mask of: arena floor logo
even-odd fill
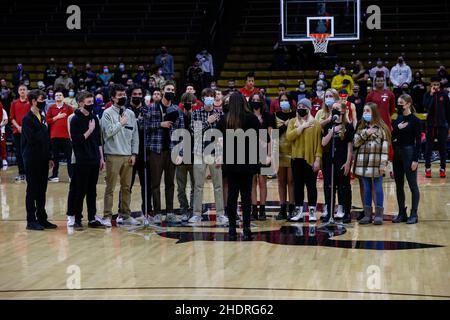
[[[293,223],[289,225],[282,225],[277,229],[273,230],[259,231],[260,227],[252,223],[253,241],[263,241],[274,244],[285,245],[312,246],[319,246],[348,249],[383,250],[399,250],[416,249],[436,248],[444,246],[431,244],[404,241],[372,240],[340,240],[331,238],[345,234],[347,231],[345,227],[339,226],[331,227],[324,230],[318,230],[317,225],[309,225],[309,223]],[[187,223],[181,223],[169,224],[164,222],[155,229],[155,233],[162,237],[173,239],[178,239],[177,244],[195,241],[231,241],[228,236],[228,230],[227,226],[219,226],[214,223],[216,217],[214,209],[214,204],[207,204],[209,213],[203,215],[204,225],[193,226]],[[269,221],[271,212],[276,212],[278,208],[275,202],[271,202],[266,205]],[[144,236],[145,230],[138,230],[133,232]],[[222,229],[219,231],[212,231],[209,229]],[[244,241],[240,236],[236,241]],[[391,220],[390,215],[384,220]],[[264,226],[264,228],[271,228],[274,226]],[[242,221],[237,225],[242,227]],[[318,209],[323,205],[319,204]]]

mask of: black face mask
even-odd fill
[[[397,114],[399,115],[403,115],[404,109],[403,110],[403,105],[397,105]]]
[[[401,64],[405,61],[402,59],[398,59],[398,63]]]
[[[175,94],[172,92],[167,92],[165,93],[164,94],[164,98],[169,101],[173,101]]]
[[[250,103],[250,107],[254,110],[260,110],[262,107],[262,102],[257,102],[251,101]]]
[[[142,97],[132,97],[131,101],[133,105],[138,105],[142,103]]]
[[[46,104],[46,102],[44,101],[39,102],[38,100],[37,105],[37,106],[39,110],[43,110],[45,108]]]
[[[117,105],[120,106],[124,106],[126,103],[127,99],[126,97],[122,97],[118,99]]]
[[[235,86],[229,86],[229,88],[228,86],[229,90],[234,90],[235,88]]]
[[[333,116],[337,115],[339,117],[341,115],[340,111],[339,111],[335,109],[333,109],[331,113],[332,113],[332,117]]]
[[[85,104],[84,107],[84,109],[90,113],[93,111],[94,104]]]
[[[297,114],[301,117],[303,118],[304,117],[308,114],[308,110],[306,109],[297,109]]]
[[[184,103],[184,109],[187,111],[191,110],[192,106],[192,103],[191,102],[188,102]]]

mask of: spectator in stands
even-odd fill
[[[286,138],[286,133],[289,121],[297,116],[293,109],[294,100],[287,95],[287,93],[281,93],[278,98],[280,107],[280,111],[275,112],[276,127],[279,131],[279,143],[273,147],[277,150],[279,155],[279,168],[277,173],[278,181],[278,190],[280,202],[280,211],[276,218],[278,220],[284,220],[288,219],[287,212],[289,212],[289,217],[290,219],[295,208],[294,199],[294,183],[291,165],[291,144]],[[288,197],[289,193],[289,201],[287,201]]]
[[[160,53],[155,59],[155,64],[162,70],[162,74],[161,74],[164,78],[166,80],[170,80],[173,78],[174,70],[174,63],[173,56],[169,54],[167,49],[164,45],[161,49]]]
[[[48,171],[53,165],[50,149],[50,145],[47,125],[45,122],[45,116],[43,112],[45,105],[45,92],[38,90],[33,90],[28,93],[28,98],[30,109],[23,118],[21,135],[22,155],[26,172],[27,187],[26,192],[27,230],[35,230],[54,229],[58,226],[49,222],[45,208],[47,185],[47,179]]]
[[[260,123],[260,129],[264,129],[267,130],[267,135],[266,142],[268,146],[267,156],[271,157],[272,153],[271,142],[272,129],[276,126],[275,122],[274,115],[266,111],[267,107],[265,104],[264,97],[259,93],[253,93],[249,99],[249,106],[251,110],[258,119]],[[263,221],[266,220],[265,206],[267,198],[267,176],[262,174],[261,173],[261,166],[256,175],[253,176],[252,189],[252,218],[255,220],[259,220]],[[259,185],[260,202],[259,200],[259,209],[258,211],[257,191]]]
[[[51,57],[49,63],[46,67],[45,71],[44,72],[43,80],[45,84],[46,87],[53,85],[58,76],[59,72],[58,73],[58,68],[53,57]]]
[[[45,85],[43,81],[39,81],[38,80],[37,85],[38,90],[44,91],[45,89]]]
[[[311,93],[307,90],[306,85],[306,83],[304,79],[300,79],[298,82],[298,85],[295,91],[292,91],[290,94],[293,98],[296,104],[301,100],[307,98],[305,99],[309,99],[311,97]]]
[[[49,89],[47,92],[46,104],[44,112],[47,113],[51,105],[55,104],[55,100],[54,93],[53,89]]]
[[[13,73],[12,78],[12,83],[14,87],[15,88],[19,88],[17,87],[21,84],[24,84],[28,86],[29,84],[30,78],[29,73],[25,71],[23,65],[20,63],[18,63],[16,68],[16,72]],[[25,84],[26,81],[28,81],[28,84]]]
[[[410,84],[412,80],[412,74],[411,69],[405,62],[403,57],[399,55],[396,65],[392,67],[390,74],[390,79],[394,87],[393,92],[396,98],[397,98],[402,94],[404,89],[408,89]]]
[[[378,75],[379,76],[383,77],[385,85],[385,90],[387,87],[387,85],[390,78],[390,73],[388,68],[383,65],[383,62],[381,58],[377,58],[376,66],[371,69],[370,69],[369,73],[371,80],[372,78],[373,87],[375,87],[375,79]]]
[[[156,85],[160,89],[165,82],[166,81],[162,75],[163,72],[161,68],[156,66],[154,67],[154,71],[151,76],[155,79]]]
[[[60,75],[55,81],[53,86],[55,90],[69,90],[71,86],[74,87],[74,85],[73,81],[68,75],[67,69],[65,68],[61,68]]]
[[[64,98],[64,103],[68,104],[70,106],[74,109],[78,108],[78,106],[75,95],[76,94],[74,88],[72,84],[68,92],[68,97]]]
[[[369,70],[366,69],[363,64],[360,60],[356,60],[354,68],[352,74],[353,72],[352,78],[354,82],[354,84],[359,84],[359,95],[363,97],[366,97],[368,92],[367,93],[367,88],[369,77]]]
[[[223,112],[222,108],[223,106],[223,99],[224,97],[221,90],[217,89],[215,91],[214,103],[213,104],[214,110],[221,112]]]
[[[236,91],[237,91],[235,83],[235,79],[229,79],[228,82],[227,90],[226,95],[228,95]]]
[[[423,79],[422,73],[419,71],[417,71],[414,76],[414,78],[410,85],[411,89],[411,98],[412,96],[415,111],[419,113],[423,113],[424,112],[423,103],[423,99],[424,95],[426,92],[426,85]]]
[[[154,91],[157,89],[159,89],[159,87],[157,86],[155,78],[152,76],[150,76],[149,79],[148,83],[149,83],[148,89],[147,92],[148,92],[150,96],[152,96]]]
[[[354,83],[353,78],[349,75],[347,73],[347,69],[343,66],[341,66],[338,74],[333,77],[331,87],[338,91],[339,91],[345,87],[350,95],[354,94],[353,93],[353,87]],[[349,81],[349,83],[346,81],[345,85],[344,83],[345,79]]]
[[[315,117],[318,111],[322,108],[325,98],[325,92],[324,90],[325,82],[321,80],[320,80],[316,82],[316,86],[313,90],[311,97],[312,101],[311,116]]]
[[[194,138],[193,131],[191,127],[192,110],[192,106],[196,103],[197,99],[193,93],[185,93],[181,96],[179,108],[183,111],[184,127],[185,129],[189,130],[191,137],[191,146],[190,159],[189,163],[182,162],[176,166],[177,197],[179,202],[182,216],[181,221],[187,223],[193,214],[194,198],[194,193],[195,185],[194,180],[193,163],[194,163],[192,150],[194,150]],[[189,201],[186,195],[186,187],[188,180],[188,174],[189,176],[190,186],[191,192],[190,190]]]
[[[281,111],[279,103],[280,101],[279,99],[275,99],[271,101],[269,110],[271,114],[273,114],[279,111]],[[278,97],[282,95],[287,93],[287,85],[284,83],[280,82],[277,87],[278,87]]]
[[[346,118],[347,116],[346,122],[352,124],[354,129],[356,129],[357,123],[357,119],[356,108],[354,104],[352,102],[348,101],[348,97],[349,97],[347,90],[343,89],[339,91],[339,99],[341,103],[345,104]]]
[[[171,159],[171,152],[175,144],[171,139],[171,135],[174,130],[184,128],[184,117],[182,112],[175,103],[175,83],[169,79],[163,85],[161,91],[154,91],[153,96],[154,103],[150,106],[147,121],[149,121],[146,127],[149,128],[148,135],[146,141],[148,144],[152,183],[151,183],[153,202],[154,215],[153,220],[154,223],[161,223],[162,219],[161,214],[161,193],[160,191],[161,179],[163,172],[165,181],[166,217],[166,222],[176,222],[176,217],[173,212],[174,182],[175,170],[175,166]]]
[[[196,91],[193,85],[189,83],[187,85],[186,83],[186,88],[185,93],[189,93],[195,95],[196,93]],[[201,100],[196,100],[192,105],[192,111],[194,111],[201,108],[203,105],[203,104]],[[184,113],[183,105],[181,102],[179,105],[180,111],[181,109]]]
[[[355,83],[353,89],[353,95],[348,97],[347,100],[355,105],[357,121],[360,121],[362,117],[364,105],[365,103],[365,98],[360,95],[360,87],[358,83]]]
[[[202,87],[205,88],[211,87],[210,86],[214,76],[214,71],[213,60],[212,55],[208,52],[206,48],[204,48],[201,52],[196,55],[196,59],[198,60],[200,64],[200,68],[202,69]]]
[[[123,84],[121,85],[126,85],[127,81],[130,77],[130,76],[126,70],[125,69],[125,65],[122,61],[118,66],[114,73],[113,79],[114,83]]]
[[[215,81],[211,81],[210,86],[211,89],[216,90],[217,90],[218,86],[217,88],[217,82]]]
[[[188,68],[187,73],[187,82],[192,83],[196,91],[197,92],[201,92],[201,91],[204,87],[202,81],[202,76],[203,72],[201,67],[200,66],[200,62],[196,58],[192,65]]]
[[[144,64],[143,66],[142,64],[138,66],[138,69],[136,74],[133,79],[134,83],[139,84],[141,84],[143,78],[148,78],[148,76],[145,70]]]
[[[441,79],[441,83],[443,88],[448,88],[450,85],[449,80],[450,78],[446,70],[444,65],[441,65],[438,70],[437,76],[438,75]]]
[[[204,154],[205,150],[209,145],[218,142],[209,137],[208,139],[205,135],[207,130],[216,129],[219,121],[223,115],[222,112],[214,110],[214,103],[215,91],[210,88],[205,88],[202,92],[203,107],[192,112],[191,129],[194,134],[194,164],[193,168],[195,188],[194,193],[194,204],[193,217],[189,219],[189,223],[197,224],[201,222],[201,218],[203,198],[203,190],[206,178],[206,172],[209,168],[212,178],[215,203],[216,203],[217,223],[222,225],[227,223],[228,219],[224,214],[222,175],[221,163],[217,163],[220,154],[217,153],[217,149],[206,155]]]
[[[137,124],[135,116],[133,112],[125,107],[127,102],[125,87],[119,84],[112,86],[110,95],[114,106],[104,111],[100,124],[103,132],[104,146],[104,151],[106,158],[106,186],[104,200],[104,217],[103,221],[106,226],[111,227],[111,222],[114,191],[118,176],[120,176],[121,210],[117,223],[136,225],[140,224],[137,220],[130,216],[131,188],[130,190],[133,167],[139,151],[139,140]]]
[[[147,75],[141,79],[141,83],[139,84],[144,92],[148,92],[147,91],[149,88],[149,81],[148,83],[149,76]]]
[[[79,92],[84,91],[88,91],[88,87],[87,89],[85,82],[83,78],[79,78],[78,83],[78,90]]]
[[[239,90],[244,96],[247,100],[252,94],[258,92],[259,90],[254,86],[255,82],[255,76],[253,72],[251,72],[246,75],[246,82],[244,87]]]
[[[0,82],[0,100],[2,103],[5,110],[9,113],[11,103],[13,99],[13,95],[11,90],[8,85],[6,80],[5,79],[1,79]]]
[[[283,45],[278,42],[274,45],[273,50],[273,62],[271,68],[271,69],[276,71],[279,70],[285,70],[286,66],[286,60],[287,50],[286,46]]]
[[[297,103],[297,118],[289,120],[286,136],[292,146],[291,161],[295,187],[295,204],[296,208],[290,221],[302,221],[305,214],[303,211],[305,191],[304,193],[305,184],[308,192],[309,220],[310,223],[316,221],[317,185],[316,187],[317,173],[320,169],[322,154],[322,148],[321,141],[322,129],[319,121],[315,120],[310,113],[311,107],[311,103],[309,99],[304,98]]]
[[[82,74],[81,72],[81,78],[83,78],[88,89],[89,90],[93,91],[97,88],[95,87],[96,81],[96,75],[94,71],[93,73],[90,63],[86,63],[85,70]]]
[[[375,103],[378,107],[379,112],[382,119],[389,129],[392,130],[391,116],[395,113],[396,109],[396,102],[394,94],[390,90],[385,88],[384,78],[380,75],[375,78],[375,90],[369,93],[366,99],[366,103],[371,102]]]
[[[430,92],[425,93],[423,103],[427,115],[426,126],[427,124],[426,137],[425,168],[426,178],[431,178],[431,155],[435,138],[437,138],[438,142],[440,162],[440,177],[445,179],[446,175],[447,145],[448,136],[450,135],[450,100],[446,91],[442,89],[441,77],[435,76],[431,78]]]
[[[25,116],[30,110],[31,106],[28,100],[28,88],[24,85],[20,85],[18,89],[19,98],[15,100],[11,103],[10,114],[10,119],[13,126],[13,131],[14,143],[16,154],[16,159],[18,166],[18,176],[15,177],[15,181],[19,183],[25,181],[25,171],[24,164],[22,156],[21,139],[22,129],[22,121]]]
[[[0,164],[3,171],[7,170],[8,165],[7,158],[6,132],[5,128],[8,122],[8,116],[6,111],[3,107],[2,103],[0,101],[0,156],[2,161]]]
[[[267,95],[267,89],[264,87],[260,87],[259,89],[259,93],[262,95],[265,102],[266,110],[262,110],[265,112],[269,112],[270,113],[271,98],[268,96]]]
[[[95,95],[95,99],[94,104],[93,111],[92,111],[95,116],[97,116],[98,119],[101,119],[104,111],[105,109],[105,103],[102,93],[101,95],[100,93]]]
[[[330,81],[327,80],[324,71],[320,70],[317,71],[317,76],[315,80],[313,81],[312,86],[313,89],[316,88],[318,80],[323,82],[323,89],[324,91],[331,87],[331,85]]]
[[[68,118],[73,112],[73,108],[70,106],[64,103],[64,96],[62,91],[55,91],[55,99],[56,103],[50,106],[46,115],[46,121],[50,129],[51,147],[54,162],[53,173],[48,179],[51,182],[59,182],[58,172],[59,168],[60,154],[62,153],[67,162],[67,169],[69,178],[72,178],[72,168],[71,163],[72,151],[68,128]]]
[[[74,64],[73,61],[69,61],[67,67],[68,77],[71,78],[76,87],[78,86],[79,76],[80,76],[79,73]]]
[[[101,82],[103,87],[107,87],[109,85],[112,78],[112,74],[109,71],[109,67],[105,65],[103,68],[102,72],[99,76],[99,78]]]

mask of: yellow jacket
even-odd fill
[[[292,159],[298,158],[303,159],[312,167],[316,157],[322,158],[322,129],[319,121],[314,119],[314,126],[303,130],[299,135],[297,131],[296,118],[294,118],[289,121],[286,136],[287,140],[291,142],[292,150],[291,155]]]
[[[350,81],[350,83],[346,89],[348,93],[349,97],[353,95],[353,90],[354,82],[351,76],[349,75],[347,75],[343,76],[339,74],[335,76],[334,76],[332,80],[331,86],[338,91],[342,89],[342,84],[344,79],[345,80],[346,79]]]

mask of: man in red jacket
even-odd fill
[[[30,111],[31,107],[27,97],[28,93],[28,88],[24,85],[20,85],[18,88],[19,99],[14,100],[11,104],[10,109],[10,119],[13,126],[13,133],[17,164],[18,164],[18,176],[15,177],[15,181],[19,183],[25,181],[25,170],[22,156],[21,143],[22,124],[22,120],[26,114]]]
[[[246,83],[244,87],[238,90],[245,96],[248,102],[249,97],[254,93],[258,92],[259,90],[254,86],[255,82],[255,76],[253,72],[251,72],[246,75]]]
[[[63,153],[67,161],[67,167],[69,178],[72,178],[72,171],[71,160],[72,150],[69,136],[67,119],[73,112],[73,108],[65,103],[63,102],[64,96],[61,91],[55,91],[55,99],[56,103],[50,106],[46,115],[46,120],[49,126],[52,149],[54,161],[53,173],[49,180],[51,182],[59,182],[58,172],[59,166],[60,154]]]

